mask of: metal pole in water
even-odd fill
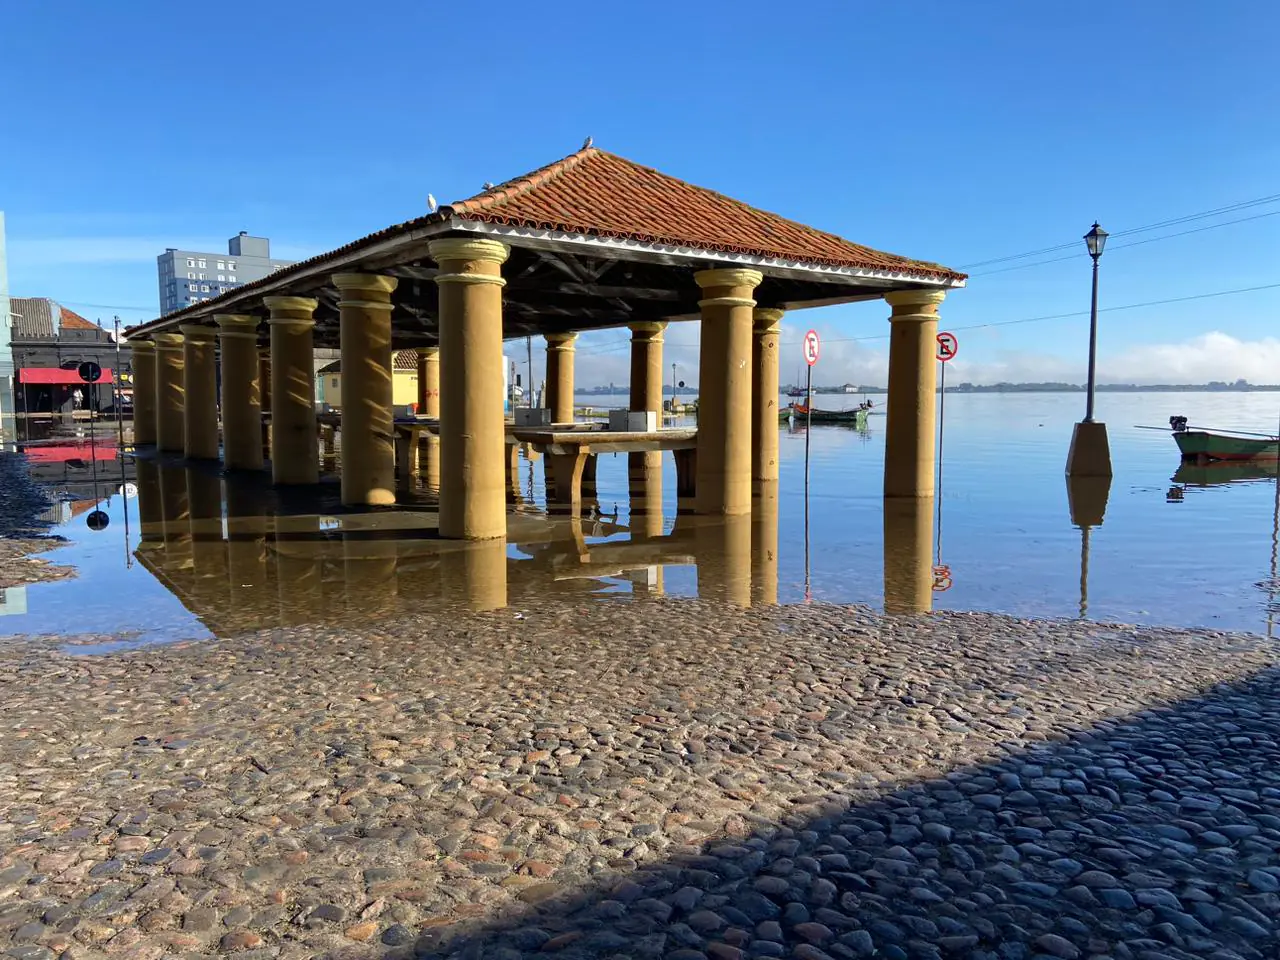
[[[528,381],[526,391],[526,407],[533,408],[533,388],[532,365],[532,355],[531,336],[527,336],[526,340],[528,371]]]
[[[935,565],[941,565],[942,518],[943,464],[943,448],[945,417],[945,380],[946,362],[938,361],[941,368],[939,375],[940,379],[938,453],[936,501],[936,542]]]
[[[804,594],[806,601],[811,598],[810,556],[809,541],[809,498],[810,476],[811,415],[812,407],[812,365],[807,366],[806,387],[807,402],[806,407],[805,461],[804,472],[804,527],[805,549],[805,577]]]

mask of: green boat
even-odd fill
[[[1215,461],[1275,460],[1280,456],[1280,437],[1229,431],[1214,431],[1188,427],[1187,417],[1175,416],[1169,419],[1173,435],[1184,460],[1200,463]]]
[[[798,424],[806,421],[816,424],[835,424],[851,426],[857,429],[866,429],[870,410],[865,407],[842,411],[823,410],[809,407],[801,402],[795,402],[780,410],[779,421],[787,421],[793,416]]]

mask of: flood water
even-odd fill
[[[1076,491],[1076,526],[1063,470],[1073,422],[1083,413],[1081,394],[948,394],[940,496],[924,516],[900,508],[886,515],[881,495],[885,418],[873,415],[865,432],[837,426],[811,428],[808,497],[805,493],[805,430],[782,424],[780,491],[776,503],[735,524],[677,515],[674,465],[664,456],[661,488],[636,489],[629,481],[626,455],[600,457],[595,497],[581,523],[548,514],[541,460],[520,462],[508,542],[466,547],[438,541],[431,495],[418,490],[401,510],[351,514],[338,507],[336,486],[306,496],[219,478],[216,468],[169,466],[152,461],[100,462],[96,494],[83,458],[72,467],[32,452],[33,471],[54,497],[80,498],[55,508],[55,533],[71,540],[49,558],[78,568],[77,580],[11,589],[0,595],[0,633],[119,638],[121,645],[204,638],[264,627],[375,618],[442,606],[512,609],[545,598],[622,600],[632,595],[707,596],[736,603],[832,601],[958,610],[1271,632],[1276,570],[1275,467],[1182,468],[1168,431],[1137,429],[1184,413],[1194,425],[1273,432],[1280,403],[1278,394],[1101,394],[1097,414],[1108,423],[1115,475],[1111,485]],[[95,532],[86,521],[95,501],[109,523]],[[819,397],[818,406],[836,407],[859,398]],[[614,397],[581,397],[581,404],[607,408]]]

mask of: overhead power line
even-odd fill
[[[1198,227],[1175,233],[1133,241],[1107,247],[1108,252],[1178,237],[1273,216],[1280,215],[1279,209],[1251,216]],[[1029,263],[1017,264],[987,271],[981,271],[970,276],[977,277],[1029,268],[1083,257],[1085,251],[1077,250],[1068,255]],[[1079,245],[1071,244],[1072,248]]]
[[[1280,194],[1273,194],[1179,217],[1172,218],[1111,233],[1112,238],[1123,237],[1218,216],[1280,201]],[[961,265],[958,269],[965,270],[1050,254],[1078,246],[1079,240],[1072,241],[1038,249]]]
[[[1280,288],[1280,282],[1241,288],[1100,308],[1099,312],[1111,312],[1200,300]],[[1089,311],[1076,311],[1068,313],[1030,317],[948,328],[952,332],[956,332],[1089,316]],[[858,342],[890,339],[888,334],[858,337],[840,338],[824,338],[823,343]],[[782,343],[793,345],[800,343],[800,340],[786,340]]]

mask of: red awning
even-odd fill
[[[31,384],[83,385],[76,369],[48,368],[20,368],[19,373],[19,383]],[[113,371],[109,368],[102,368],[100,376],[94,383],[113,383]]]

